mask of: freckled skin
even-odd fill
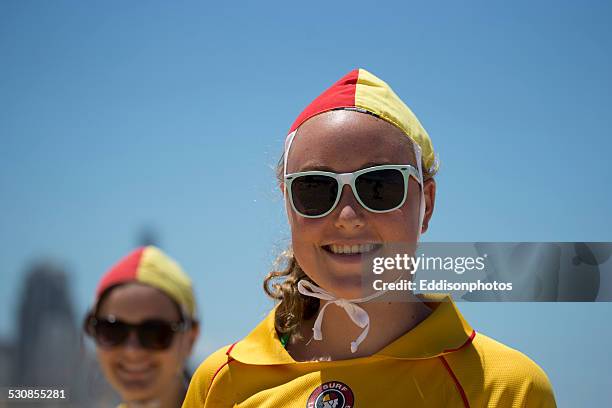
[[[120,346],[108,348],[98,346],[96,350],[99,363],[108,381],[119,393],[124,401],[160,401],[161,407],[176,406],[183,391],[182,374],[185,362],[198,335],[197,328],[190,331],[176,333],[170,346],[167,350],[155,351],[142,348],[135,333],[131,333],[127,341]],[[159,319],[175,322],[179,321],[180,317],[177,307],[167,295],[152,287],[136,283],[131,283],[117,287],[104,299],[98,310],[98,317],[113,315],[119,320],[135,324],[151,319]],[[121,364],[146,364],[151,367],[143,375],[131,376],[121,369]]]
[[[373,213],[363,208],[355,198],[349,186],[344,187],[340,201],[331,214],[321,218],[305,218],[295,213],[287,201],[287,213],[291,228],[293,249],[295,256],[305,273],[320,286],[339,297],[356,298],[362,296],[362,265],[345,265],[332,259],[322,246],[334,242],[353,241],[415,244],[417,240],[420,197],[420,187],[417,181],[410,177],[407,198],[403,206],[389,213]],[[352,111],[338,110],[324,113],[310,119],[300,126],[293,143],[288,157],[287,172],[291,173],[316,168],[325,168],[335,172],[351,172],[377,164],[411,164],[417,168],[411,142],[401,130],[386,121],[367,114]],[[422,231],[425,232],[432,214],[435,200],[435,183],[433,179],[426,181],[424,186],[426,209]]]

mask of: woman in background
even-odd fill
[[[185,368],[186,363],[198,334],[198,323],[195,317],[195,301],[190,280],[177,263],[156,247],[148,246],[136,250],[121,260],[103,276],[97,288],[95,302],[85,321],[85,332],[95,340],[97,357],[105,377],[122,398],[121,408],[142,407],[175,408],[181,406],[189,383],[189,376]]]

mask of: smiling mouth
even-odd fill
[[[381,244],[367,243],[365,244],[346,245],[334,244],[324,245],[322,248],[328,252],[335,254],[344,255],[359,255],[368,253],[373,251],[381,247]]]
[[[119,373],[121,377],[127,380],[143,380],[149,377],[153,373],[154,369],[153,364],[139,363],[135,364],[119,363],[117,367]]]

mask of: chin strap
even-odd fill
[[[418,171],[420,187],[421,191],[420,192],[419,221],[417,235],[417,242],[419,241],[421,236],[424,218],[425,212],[424,182],[422,163],[421,162],[422,156],[421,149],[419,145],[413,142],[414,149],[415,153],[415,157]]]
[[[325,311],[330,304],[334,304],[342,308],[357,326],[364,329],[357,339],[350,344],[351,352],[355,353],[360,345],[366,337],[369,331],[370,321],[368,313],[356,303],[364,303],[381,296],[387,292],[386,290],[376,292],[366,297],[357,299],[350,299],[338,298],[329,292],[306,280],[300,280],[298,283],[298,290],[301,294],[327,301],[322,307],[315,321],[313,328],[313,338],[316,340],[322,340],[322,330],[321,328]]]

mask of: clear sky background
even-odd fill
[[[148,226],[158,233],[162,247],[180,261],[194,280],[204,325],[196,359],[247,334],[271,307],[260,286],[277,253],[287,245],[289,235],[281,196],[274,183],[273,167],[280,154],[285,133],[301,109],[321,91],[353,68],[362,67],[385,79],[416,113],[432,138],[441,160],[435,214],[425,238],[429,241],[612,241],[611,137],[612,67],[611,2],[540,1],[448,3],[384,2],[249,2],[80,2],[0,2],[0,337],[10,337],[23,277],[31,261],[45,257],[56,260],[69,271],[73,300],[79,314],[90,304],[97,280],[110,265],[137,245],[139,231]],[[610,350],[612,304],[460,304],[461,310],[476,329],[528,354],[547,371],[561,407],[612,405],[612,358]]]

